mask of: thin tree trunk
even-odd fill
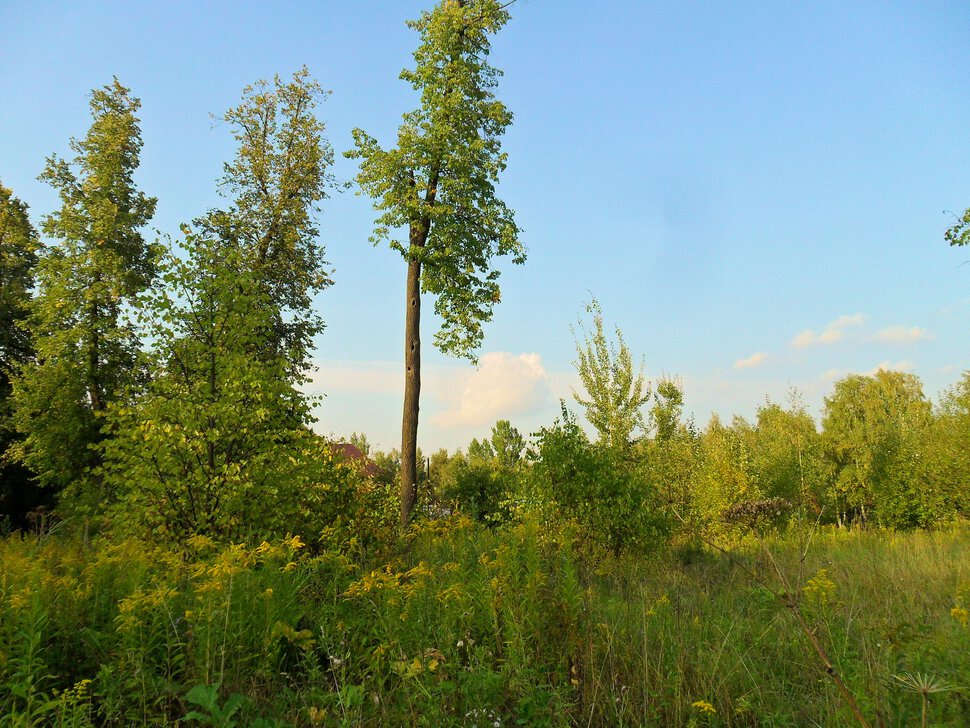
[[[420,283],[421,263],[420,259],[411,259],[408,266],[406,298],[405,359],[405,388],[402,427],[401,472],[400,492],[401,500],[401,525],[406,526],[410,519],[417,499],[417,466],[416,459],[420,388]]]

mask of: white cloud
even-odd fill
[[[476,426],[492,424],[498,419],[529,412],[542,405],[548,397],[550,389],[548,376],[543,366],[541,355],[534,353],[525,353],[517,355],[507,352],[491,352],[483,355],[477,370],[461,376],[453,389],[443,397],[448,403],[448,408],[435,414],[430,419],[431,424],[441,427]]]
[[[827,382],[833,382],[841,376],[842,372],[837,368],[830,368],[821,374],[818,378],[820,381]]]
[[[869,371],[865,373],[868,376],[873,376],[880,371],[893,372],[908,372],[912,370],[913,364],[907,360],[903,360],[894,363],[889,361],[885,361],[878,364]]]
[[[825,325],[819,334],[809,328],[801,332],[791,341],[791,346],[798,349],[821,344],[831,344],[846,337],[846,329],[862,325],[866,318],[864,314],[859,313],[850,315],[843,315]]]
[[[829,323],[826,327],[828,329],[843,329],[848,327],[861,325],[866,321],[866,316],[860,312],[856,314],[848,315],[844,315]]]
[[[768,356],[765,352],[757,352],[749,357],[738,360],[734,363],[734,369],[738,370],[742,369],[755,367],[763,363],[767,360]]]
[[[383,361],[318,360],[315,364],[317,368],[310,376],[310,380],[304,388],[308,392],[325,392],[329,393],[348,392],[362,394],[386,394],[403,395],[404,382],[403,365],[398,363]]]
[[[842,328],[828,328],[819,335],[817,339],[817,343],[824,344],[833,343],[844,338],[845,334]]]
[[[811,330],[805,330],[798,334],[790,344],[795,348],[805,348],[816,343],[817,335]]]
[[[923,340],[928,340],[932,338],[932,334],[925,329],[918,327],[911,327],[898,325],[885,328],[869,337],[870,340],[893,344],[908,344]]]

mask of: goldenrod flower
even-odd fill
[[[692,703],[692,707],[696,709],[699,713],[706,714],[715,714],[716,710],[713,705],[709,702],[705,700],[699,700]]]

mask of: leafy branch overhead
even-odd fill
[[[945,240],[952,246],[963,246],[970,245],[970,208],[968,208],[959,220],[945,232]]]

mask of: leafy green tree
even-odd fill
[[[495,457],[495,452],[490,441],[484,438],[480,441],[474,438],[470,443],[467,449],[467,458],[472,462],[490,463]]]
[[[315,213],[334,181],[328,170],[333,162],[333,150],[323,135],[325,125],[315,117],[315,109],[325,92],[304,67],[285,82],[277,74],[271,83],[263,80],[244,89],[242,102],[222,116],[239,145],[234,161],[226,164],[219,187],[232,204],[225,210],[212,210],[196,222],[205,236],[218,241],[225,249],[239,251],[240,264],[248,269],[266,294],[265,304],[273,308],[269,325],[273,334],[265,341],[269,358],[283,354],[290,362],[290,371],[297,376],[308,370],[312,338],[323,329],[322,319],[311,310],[312,296],[332,283],[328,274],[324,248],[319,244]]]
[[[788,409],[769,401],[758,408],[755,426],[750,432],[750,466],[753,480],[765,498],[780,498],[795,506],[806,506],[816,515],[822,504],[822,475],[823,471],[821,441],[815,422],[804,406],[796,397]]]
[[[666,442],[672,440],[680,426],[683,407],[683,394],[681,386],[675,381],[669,378],[663,378],[658,382],[654,399],[654,404],[650,411],[650,423],[654,431],[654,437],[659,442]]]
[[[492,429],[490,438],[473,439],[467,449],[467,458],[459,453],[447,463],[440,492],[443,500],[479,520],[493,524],[508,520],[510,516],[509,503],[518,485],[519,477],[519,466],[525,446],[525,440],[508,420],[499,420]]]
[[[15,526],[23,525],[19,519],[24,513],[45,500],[44,496],[34,485],[29,471],[7,455],[9,447],[23,438],[17,433],[13,417],[13,410],[11,377],[33,357],[33,347],[25,323],[28,315],[33,285],[33,271],[36,264],[39,245],[37,234],[30,222],[26,205],[12,194],[11,190],[0,184],[0,514],[8,514],[17,520]]]
[[[186,259],[170,254],[163,261],[162,277],[168,287],[150,291],[140,299],[139,315],[151,348],[146,357],[151,379],[130,400],[109,410],[108,421],[116,436],[104,444],[106,480],[128,522],[138,522],[145,531],[180,539],[197,532],[233,541],[296,530],[316,512],[325,510],[319,485],[335,478],[337,469],[321,441],[303,427],[294,427],[291,414],[298,412],[304,424],[309,418],[309,405],[293,387],[287,359],[266,353],[274,311],[266,291],[249,267],[242,251],[224,248],[220,242],[189,234],[183,245]]]
[[[500,420],[492,427],[490,442],[497,464],[504,468],[513,468],[519,463],[526,446],[525,440],[519,431],[507,420]]]
[[[157,248],[146,242],[140,230],[152,218],[156,200],[137,190],[133,178],[142,144],[137,113],[141,103],[115,79],[111,84],[93,91],[90,103],[93,122],[84,140],[71,139],[70,147],[77,154],[71,163],[52,155],[41,177],[60,193],[60,209],[43,219],[42,232],[58,242],[44,250],[36,269],[37,291],[28,322],[36,351],[36,359],[22,368],[14,381],[15,422],[25,436],[20,453],[23,462],[35,472],[42,483],[59,490],[76,483],[100,463],[97,449],[93,447],[106,436],[100,417],[136,375],[137,339],[122,315],[123,307],[154,280]]]
[[[917,472],[912,500],[909,506],[911,521],[918,525],[926,525],[957,516],[970,515],[970,371],[966,371],[956,384],[943,393],[914,455]]]
[[[361,433],[353,432],[350,436],[349,441],[353,445],[364,455],[369,457],[371,450],[371,446],[365,433]]]
[[[719,540],[730,539],[738,534],[724,519],[731,509],[743,503],[762,500],[765,496],[752,476],[751,425],[741,418],[735,418],[730,426],[725,426],[715,413],[700,438],[699,461],[694,471],[691,485],[693,513],[697,520],[694,525],[710,539]]]
[[[669,534],[670,524],[657,490],[645,471],[621,449],[605,447],[591,442],[563,403],[561,420],[536,434],[537,453],[532,474],[538,493],[530,495],[539,511],[535,515],[546,522],[560,522],[564,519],[576,521],[591,542],[616,552],[649,550],[659,547]]]
[[[642,362],[639,372],[635,372],[632,357],[619,328],[615,328],[616,344],[607,340],[601,307],[594,298],[587,307],[587,312],[593,315],[593,332],[588,332],[581,320],[579,325],[584,337],[583,343],[576,339],[577,358],[575,362],[586,396],[581,396],[574,388],[573,395],[577,402],[584,407],[587,419],[599,433],[601,442],[611,448],[627,449],[637,431],[646,428],[642,407],[650,400],[650,390],[644,380]]]
[[[919,379],[911,374],[881,370],[872,376],[851,375],[837,382],[832,397],[826,398],[823,422],[823,439],[826,456],[832,467],[831,485],[833,498],[842,519],[866,521],[874,520],[885,525],[913,525],[922,518],[911,510],[919,501],[921,475],[916,467],[918,444],[930,422],[931,406],[924,396]]]
[[[346,155],[361,161],[357,180],[362,192],[373,198],[377,216],[372,242],[386,241],[407,262],[405,341],[405,384],[401,455],[401,519],[408,522],[417,497],[417,438],[421,376],[420,306],[422,292],[435,296],[435,311],[443,323],[434,340],[443,352],[472,358],[483,337],[482,324],[491,318],[493,305],[500,300],[499,272],[490,265],[493,256],[511,255],[514,263],[524,263],[525,255],[512,212],[494,192],[506,162],[500,139],[513,117],[494,94],[500,72],[488,64],[490,37],[508,21],[509,13],[498,0],[445,0],[408,25],[420,33],[421,42],[414,54],[415,67],[400,74],[421,95],[420,107],[404,115],[395,147],[386,149],[362,130],[354,129],[355,148]]]
[[[645,458],[651,481],[655,484],[668,505],[674,508],[677,514],[686,519],[690,514],[691,503],[690,488],[693,471],[699,459],[699,437],[692,422],[682,420],[683,396],[681,385],[673,379],[663,378],[658,382],[649,416],[653,437],[642,443],[641,455]]]
[[[0,394],[5,400],[9,395],[9,377],[11,372],[32,356],[32,348],[29,335],[24,323],[28,313],[34,279],[33,273],[40,245],[36,232],[30,222],[27,205],[14,196],[11,190],[0,184]]]

